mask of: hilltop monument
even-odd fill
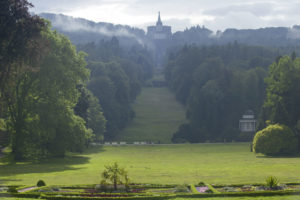
[[[158,14],[158,19],[156,23],[156,26],[148,26],[147,29],[147,34],[148,38],[149,38],[153,40],[167,40],[171,39],[172,34],[171,30],[171,26],[164,26],[161,20],[160,13],[159,11]]]
[[[167,26],[163,25],[160,14],[160,12],[158,12],[158,19],[155,26],[148,26],[147,29],[147,36],[150,41],[153,45],[154,53],[154,59],[156,67],[156,68],[161,69],[163,66],[163,58],[167,49],[171,42],[172,37],[171,26]]]

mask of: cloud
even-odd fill
[[[233,12],[235,13],[230,13],[224,16],[218,16],[216,17],[212,20],[206,20],[202,23],[210,29],[215,30],[224,30],[228,28],[247,29],[251,29],[263,27],[267,26],[268,24],[263,20],[259,17],[251,13],[243,12]]]
[[[173,27],[173,32],[174,32],[178,31],[183,30],[192,26],[191,20],[187,18],[183,19],[182,19],[170,18],[172,19],[165,20],[164,24],[168,25]]]
[[[256,16],[265,16],[270,14],[271,13],[272,13],[274,5],[271,3],[255,3],[257,4],[251,3],[243,3],[245,4],[230,5],[225,7],[221,7],[216,9],[208,10],[204,11],[203,14],[217,16],[221,16],[228,15],[232,13],[250,13]]]
[[[37,13],[42,12],[48,12],[59,13],[84,18],[98,22],[109,22],[119,24],[127,24],[133,26],[143,27],[147,24],[154,24],[157,18],[157,12],[161,10],[162,19],[165,24],[169,23],[173,26],[173,30],[182,30],[186,27],[194,25],[204,25],[213,28],[213,30],[223,29],[231,27],[236,28],[255,28],[269,26],[290,26],[299,23],[300,13],[300,0],[228,0],[224,1],[216,0],[134,0],[50,0],[30,0],[36,7],[32,10]],[[185,26],[183,22],[187,23]]]
[[[289,29],[287,36],[288,39],[300,39],[300,26],[294,26],[294,27]]]
[[[138,37],[135,35],[131,33],[126,29],[122,27],[117,27],[119,28],[111,30],[107,27],[103,26],[98,26],[92,25],[86,21],[78,21],[71,17],[68,17],[60,15],[56,15],[54,19],[51,22],[53,26],[63,31],[70,32],[83,31],[101,34],[106,36],[113,37],[111,36],[123,37],[127,37],[136,39],[140,44],[143,44],[142,40]]]

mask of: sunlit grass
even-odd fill
[[[42,179],[48,184],[54,185],[67,184],[71,185],[78,184],[95,184],[100,182],[101,177],[100,175],[103,170],[105,165],[116,161],[121,166],[126,168],[132,181],[139,183],[182,184],[197,183],[201,181],[213,184],[250,183],[264,183],[267,176],[275,176],[279,179],[280,183],[287,182],[300,182],[300,158],[269,158],[261,156],[256,157],[255,154],[249,151],[249,144],[243,143],[237,143],[235,144],[205,144],[165,145],[143,146],[106,146],[102,148],[97,148],[91,149],[84,154],[72,155],[65,158],[57,159],[51,159],[45,162],[39,163],[0,163],[0,173],[2,182],[6,184],[20,184],[35,185],[38,180]]]

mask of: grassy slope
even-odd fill
[[[143,88],[142,93],[138,97],[135,104],[133,105],[136,113],[136,116],[131,124],[123,131],[117,136],[115,140],[120,141],[134,142],[135,141],[153,141],[157,143],[159,141],[163,143],[171,143],[171,139],[173,134],[178,129],[179,125],[185,122],[185,110],[183,106],[176,102],[174,95],[166,88]]]
[[[75,184],[100,183],[100,172],[104,169],[104,165],[116,161],[128,170],[130,176],[134,182],[153,183],[176,183],[180,184],[197,183],[200,181],[204,181],[208,183],[247,183],[264,182],[266,176],[273,175],[279,178],[280,182],[300,182],[300,158],[278,158],[256,157],[253,153],[249,152],[249,144],[199,144],[187,145],[165,145],[143,146],[123,146],[119,147],[109,146],[102,148],[95,148],[84,154],[62,159],[53,159],[40,164],[22,163],[9,164],[0,162],[0,171],[1,179],[7,184],[35,184],[39,179],[43,179],[48,184]]]

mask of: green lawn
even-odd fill
[[[47,184],[94,184],[100,182],[100,172],[104,169],[104,165],[117,161],[119,164],[127,169],[133,182],[142,183],[158,183],[165,184],[169,183],[182,184],[197,183],[201,181],[213,184],[214,183],[226,184],[235,183],[259,183],[264,182],[266,176],[274,175],[282,182],[300,182],[300,158],[269,158],[261,156],[256,157],[253,153],[249,152],[249,144],[241,143],[234,144],[200,144],[168,145],[140,146],[106,146],[102,148],[94,148],[83,154],[70,156],[60,159],[52,159],[46,162],[37,164],[31,163],[0,163],[0,173],[2,181],[6,184],[21,184],[34,185],[39,179],[43,179]]]
[[[185,122],[185,110],[183,106],[176,102],[174,95],[166,88],[153,88],[149,87],[143,89],[141,93],[138,97],[133,107],[135,111],[136,115],[132,123],[127,126],[115,139],[117,141],[125,141],[129,142],[142,141],[149,141],[165,143],[171,143],[171,139],[174,132],[175,133],[180,125]]]
[[[235,197],[213,198],[202,198],[200,199],[207,200],[299,200],[300,198],[300,196],[275,196],[273,197]],[[197,200],[194,198],[177,198],[173,200]]]

